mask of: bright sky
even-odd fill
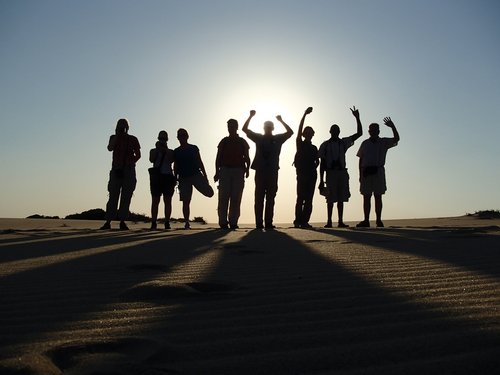
[[[355,120],[348,108],[354,105],[359,108],[365,133],[348,152],[352,197],[345,207],[345,220],[362,219],[362,201],[359,190],[356,152],[371,122],[382,123],[383,116],[391,116],[401,135],[400,144],[388,152],[386,168],[389,189],[384,198],[384,219],[453,216],[484,209],[500,209],[499,139],[500,97],[500,2],[493,0],[344,0],[224,0],[144,1],[0,0],[0,172],[1,178],[0,217],[24,217],[35,213],[59,216],[105,206],[111,155],[105,147],[119,117],[130,119],[130,133],[138,137],[144,157],[137,164],[138,184],[130,210],[150,215],[148,156],[160,129],[168,130],[171,148],[178,147],[175,132],[181,126],[190,132],[190,142],[199,146],[208,173],[212,179],[217,144],[226,133],[226,120],[233,117],[242,125],[251,109],[258,111],[250,129],[261,132],[263,121],[279,114],[296,131],[304,109],[311,105],[315,109],[306,122],[317,131],[312,143],[318,146],[329,137],[329,125],[339,123],[342,137],[355,133]],[[294,138],[283,145],[275,222],[293,222],[295,194],[295,171],[292,164],[295,147]],[[192,203],[192,216],[199,216],[216,223],[217,197],[208,199],[195,192]],[[246,184],[240,223],[253,223],[253,172]],[[312,222],[325,222],[326,205],[322,196],[315,195]],[[183,216],[177,192],[173,201],[173,217]],[[390,129],[382,125],[381,136],[392,136]],[[276,132],[285,131],[276,122]]]

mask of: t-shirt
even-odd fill
[[[199,159],[199,150],[197,146],[189,144],[185,146],[180,146],[174,150],[174,158],[176,173],[178,173],[179,177],[189,177],[198,174],[200,170]]]
[[[397,142],[392,138],[380,138],[372,139],[370,138],[363,141],[358,151],[357,156],[361,158],[361,167],[374,166],[381,167],[385,165],[386,154],[388,149],[393,147],[397,145]]]
[[[298,173],[315,172],[317,167],[318,151],[317,147],[309,141],[305,141],[301,140],[301,141],[297,143],[297,151],[294,158],[294,165]]]
[[[224,167],[236,168],[238,167],[245,168],[245,156],[248,151],[249,146],[245,139],[244,139],[239,136],[235,137],[226,137],[222,139],[218,146],[218,148],[220,155],[220,165]]]
[[[246,135],[256,144],[256,151],[254,159],[250,167],[255,170],[260,170],[264,169],[277,170],[279,169],[279,157],[283,143],[290,137],[287,133],[269,136],[264,135],[250,132]]]
[[[117,139],[115,139],[115,143],[112,155],[112,167],[115,168],[131,167],[135,167],[136,161],[136,156],[140,149],[140,145],[138,139],[134,136],[127,134],[121,134],[113,136]]]
[[[353,135],[335,140],[330,139],[322,143],[319,150],[319,157],[325,160],[326,164],[326,169],[332,169],[336,167],[342,169],[346,169],[345,153],[354,143]]]

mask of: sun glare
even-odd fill
[[[291,113],[286,106],[279,102],[270,100],[263,100],[257,102],[250,107],[247,111],[241,114],[241,118],[244,119],[248,118],[249,112],[251,110],[255,110],[256,114],[251,123],[250,127],[254,130],[259,130],[262,126],[265,121],[271,121],[275,123],[276,128],[278,128],[276,116],[281,115],[283,119],[286,123],[290,125],[295,123],[294,119]]]

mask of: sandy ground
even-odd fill
[[[461,217],[451,218],[386,221],[386,228],[358,229],[296,229],[284,224],[273,231],[256,231],[250,225],[234,231],[220,231],[213,225],[195,225],[191,231],[180,230],[182,224],[175,224],[172,231],[149,231],[146,223],[130,223],[130,231],[97,231],[100,221],[0,219],[0,374],[402,374],[497,374],[500,363],[500,221]]]

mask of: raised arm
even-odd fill
[[[248,129],[251,119],[255,116],[256,112],[255,110],[251,110],[249,116],[245,122],[242,128],[242,130],[246,135],[250,137],[253,132],[252,131]]]
[[[300,122],[298,131],[296,139],[297,148],[299,145],[302,140],[302,135],[305,119],[306,116],[311,113],[313,109],[312,107],[308,107],[305,111],[302,117]]]
[[[395,143],[398,143],[400,139],[399,133],[398,132],[393,122],[390,117],[386,117],[382,120],[384,120],[384,124],[392,129],[393,133],[393,138]]]
[[[361,137],[362,133],[362,123],[361,125],[359,110],[356,109],[354,105],[352,109],[350,109],[353,115],[356,119],[357,125],[357,129],[356,133],[352,135],[352,140],[354,141]]]
[[[293,134],[294,133],[290,126],[284,122],[281,116],[282,115],[277,115],[276,118],[281,124],[285,127],[286,131],[284,134],[284,135],[286,139],[290,138]]]

